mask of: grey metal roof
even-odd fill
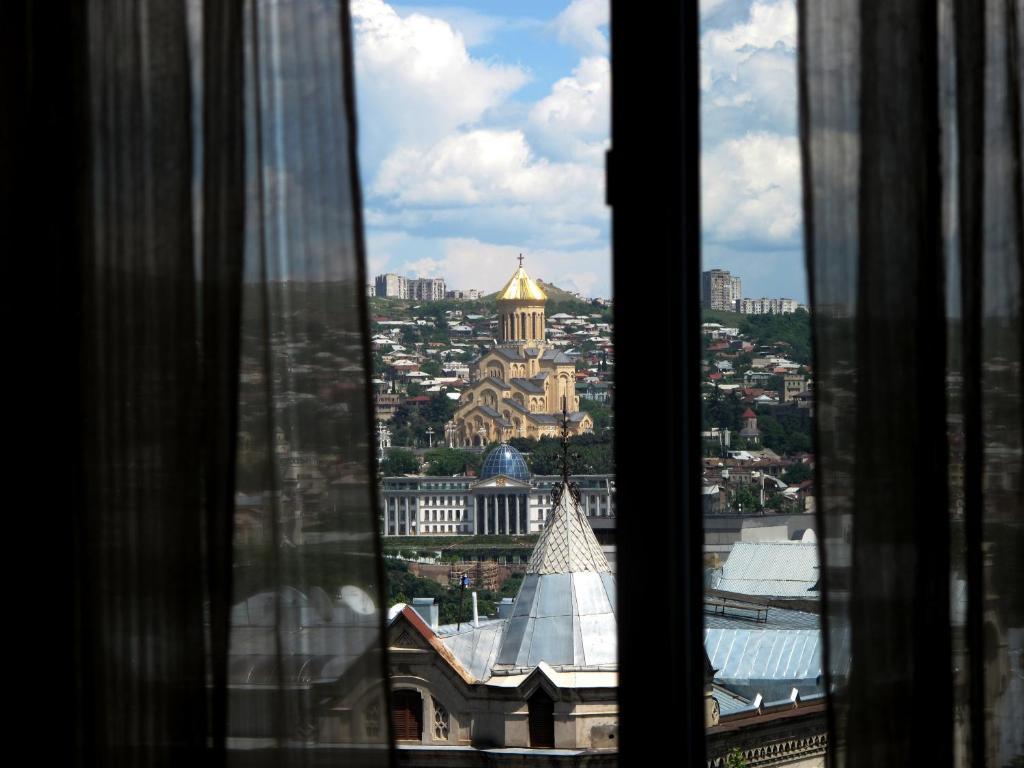
[[[473,627],[472,624],[463,623],[461,629],[457,629],[457,625],[446,625],[438,628],[437,633],[444,644],[471,675],[478,680],[486,680],[490,675],[490,671],[494,665],[502,636],[506,623],[503,619],[484,623],[479,627]]]
[[[721,579],[714,586],[720,590],[749,595],[814,598],[819,596],[817,589],[819,578],[816,543],[807,542],[780,541],[776,542],[737,542],[733,547],[723,567]]]
[[[501,643],[496,662],[518,668],[531,668],[543,661],[553,666],[586,667],[615,664],[617,660],[617,627],[614,609],[615,582],[612,574],[589,571],[557,574],[527,573]]]
[[[490,350],[510,360],[519,360],[523,358],[518,347],[509,348],[509,347],[496,346]]]
[[[278,590],[281,624],[280,633],[276,625],[275,592],[265,592],[255,595],[232,606],[228,678],[229,685],[277,685],[280,679],[293,684],[304,684],[338,679],[354,661],[380,640],[379,620],[371,602],[357,610],[343,601],[332,601],[321,588],[313,588],[308,595],[289,587]],[[279,634],[281,655],[277,657]]]
[[[528,408],[514,399],[510,398],[506,398],[502,403],[511,407],[515,410],[525,414],[531,414]]]
[[[705,651],[714,670],[714,681],[751,700],[759,693],[768,701],[788,698],[794,687],[804,697],[823,693],[822,667],[823,661],[823,645],[819,629],[704,628]],[[840,679],[848,676],[850,657],[850,639],[848,626],[834,627],[830,633],[835,675]]]
[[[496,421],[503,426],[509,426],[512,424],[502,416],[498,411],[491,407],[486,405],[478,405],[477,408],[483,413]]]
[[[776,607],[768,607],[763,621],[759,621],[748,612],[738,611],[727,611],[723,613],[718,613],[705,609],[704,614],[704,625],[706,629],[789,629],[818,630],[820,626],[820,616],[815,613]]]
[[[542,386],[533,380],[524,378],[513,378],[510,383],[526,392],[533,394],[543,393],[544,390]]]
[[[549,349],[544,352],[542,359],[551,361],[557,364],[568,364],[573,362],[573,360],[560,350],[554,349]]]
[[[503,390],[507,390],[511,389],[511,386],[503,380],[493,376],[487,376],[482,379],[480,383],[487,383],[497,387]]]
[[[820,691],[822,668],[822,646],[820,633],[816,630],[712,629],[704,629],[705,649],[711,664],[716,670],[714,679],[744,696],[752,697],[759,693],[767,700],[784,697],[795,687],[804,695]]]
[[[542,661],[553,666],[591,667],[617,664],[617,627],[615,613],[615,582],[605,557],[581,508],[567,488],[564,491],[537,543],[505,631],[496,663],[521,668],[534,667]]]
[[[733,691],[721,685],[712,685],[712,692],[715,699],[719,702],[720,712],[721,715],[728,715],[747,710],[752,708],[752,702]]]

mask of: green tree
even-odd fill
[[[386,476],[398,476],[398,475],[415,473],[419,471],[420,462],[416,456],[412,452],[398,448],[390,450],[385,458],[381,463],[381,471]]]
[[[440,363],[434,360],[425,360],[420,366],[420,370],[432,377],[436,378],[442,376],[443,372]]]
[[[742,421],[741,416],[745,409],[744,405],[731,394],[724,394],[716,387],[702,403],[702,417],[704,429],[709,429],[713,427],[728,429],[737,434],[742,427]]]
[[[733,491],[731,504],[734,511],[746,513],[753,513],[759,508],[758,498],[749,486],[744,485]]]
[[[805,365],[811,362],[810,332],[810,316],[805,310],[799,310],[794,313],[779,315],[754,315],[744,317],[739,326],[741,333],[747,336],[758,346],[772,346],[782,342],[786,347],[789,355],[793,361]]]
[[[420,333],[417,327],[413,326],[403,326],[400,333],[400,337],[403,345],[408,347],[413,346],[420,340]]]
[[[781,474],[781,480],[789,485],[796,485],[800,483],[813,478],[813,470],[809,464],[803,463],[796,463],[791,465]]]
[[[424,454],[428,465],[428,471],[430,475],[445,476],[463,474],[469,469],[478,471],[480,463],[479,455],[468,451],[448,448],[436,448]]]
[[[594,422],[594,432],[600,435],[612,427],[613,414],[612,409],[602,403],[596,401],[580,397],[580,410],[590,414]]]
[[[725,768],[747,768],[748,764],[741,751],[737,748],[733,748],[726,758]]]
[[[761,433],[761,440],[765,446],[782,455],[797,453],[809,452],[812,447],[809,416],[804,414],[795,414],[787,413],[775,414],[762,411],[758,415],[758,427]]]

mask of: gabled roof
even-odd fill
[[[721,590],[750,595],[786,597],[818,598],[817,586],[819,575],[816,544],[790,541],[766,542],[741,542],[735,543],[723,567],[722,576],[716,587]]]
[[[509,381],[512,385],[530,394],[542,394],[544,390],[543,386],[536,381],[531,379],[519,378],[514,378]]]
[[[520,348],[517,347],[513,348],[500,346],[496,346],[486,352],[484,356],[493,352],[510,360],[518,360],[522,359],[522,355],[520,353]]]
[[[481,379],[481,383],[486,383],[497,387],[503,390],[507,390],[511,389],[510,384],[494,376],[488,376]]]

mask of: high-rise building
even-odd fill
[[[445,299],[446,286],[444,278],[406,278],[408,287],[408,291],[407,298],[425,301],[438,301]]]
[[[702,308],[714,310],[733,311],[736,300],[740,299],[742,295],[742,282],[740,277],[732,275],[728,270],[712,269],[702,273],[701,290],[701,298]]]
[[[391,273],[375,276],[375,295],[379,297],[409,299],[425,301],[437,301],[445,299],[446,285],[444,278],[413,278]]]
[[[375,288],[377,297],[396,298],[408,298],[408,280],[406,277],[392,273],[381,274],[375,277]]]
[[[786,314],[795,312],[798,307],[796,300],[785,298],[763,298],[758,299],[744,298],[735,300],[735,311],[742,314],[752,315],[769,314]]]

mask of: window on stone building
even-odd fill
[[[423,702],[421,694],[417,690],[405,689],[392,690],[392,725],[394,738],[399,741],[421,741],[423,726]]]
[[[450,722],[448,710],[440,703],[436,697],[431,697],[433,712],[433,736],[434,740],[443,741],[447,741],[449,737]]]
[[[381,707],[381,703],[379,699],[375,699],[366,706],[364,713],[364,725],[366,737],[371,740],[375,740],[380,737],[381,718],[380,720]]]
[[[539,688],[531,696],[528,701],[528,724],[530,747],[535,748],[555,748],[554,723],[554,703],[550,696]]]

